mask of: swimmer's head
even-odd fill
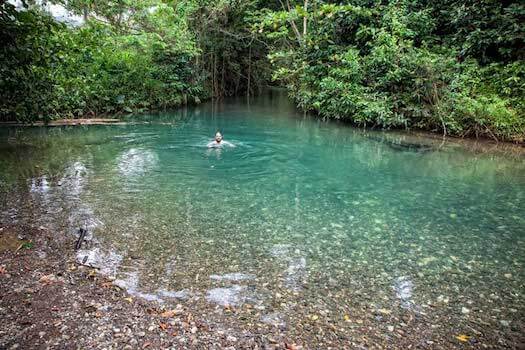
[[[218,131],[215,135],[215,140],[218,144],[219,143],[221,142],[223,138],[221,133],[219,132]]]

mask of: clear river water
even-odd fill
[[[321,347],[322,341],[339,339],[353,330],[362,329],[379,339],[402,328],[410,333],[412,318],[419,319],[415,338],[425,334],[428,344],[443,338],[457,345],[457,334],[469,334],[470,339],[492,339],[505,347],[522,332],[525,315],[525,152],[464,142],[459,143],[421,136],[356,129],[336,122],[326,122],[298,112],[283,94],[275,93],[249,101],[232,99],[219,104],[209,103],[161,114],[128,117],[126,125],[0,129],[0,223],[43,225],[59,234],[76,235],[79,227],[87,227],[89,240],[78,253],[79,262],[97,267],[136,297],[163,304],[187,303],[219,322],[234,316],[237,322],[265,324]],[[205,146],[219,129],[235,148],[209,149]],[[224,307],[257,310],[244,317],[223,314]]]

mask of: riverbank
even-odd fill
[[[41,121],[37,121],[29,123],[13,122],[0,122],[0,127],[9,127],[32,126],[71,126],[94,125],[122,125],[127,124],[120,119],[114,118],[83,118],[79,119],[61,119],[53,120],[46,122]]]
[[[0,312],[2,323],[0,334],[0,349],[33,349],[37,348],[56,349],[162,349],[172,346],[186,348],[266,348],[301,349],[292,342],[286,343],[283,339],[227,328],[212,328],[203,315],[194,314],[191,309],[180,304],[163,306],[130,296],[112,283],[112,279],[101,275],[94,269],[80,265],[75,260],[73,249],[75,241],[70,237],[52,232],[42,227],[0,227],[0,284],[2,292],[0,296]],[[230,313],[238,312],[231,308]]]
[[[256,311],[248,304],[238,308],[231,306],[217,307],[211,316],[194,311],[190,303],[178,304],[160,304],[133,297],[114,285],[111,277],[101,275],[97,270],[78,264],[75,258],[73,238],[44,228],[8,226],[0,228],[0,285],[3,292],[0,296],[0,313],[2,320],[0,335],[0,349],[164,349],[172,347],[194,349],[318,349],[323,343],[323,349],[407,349],[415,346],[425,349],[524,349],[523,329],[505,327],[498,330],[483,322],[469,328],[468,334],[442,334],[439,329],[447,319],[447,315],[431,320],[423,313],[405,312],[399,320],[387,309],[365,314],[348,315],[341,321],[329,321],[327,315],[299,315],[305,318],[303,327],[295,330],[289,329],[283,324],[253,324],[248,321]],[[372,325],[386,319],[397,325],[382,329]]]

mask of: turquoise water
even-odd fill
[[[260,322],[276,325],[291,324],[289,332],[307,337],[301,323],[309,319],[356,320],[385,331],[385,318],[408,312],[432,318],[437,333],[453,326],[458,333],[462,326],[501,329],[503,339],[509,339],[524,318],[525,208],[525,159],[523,152],[448,142],[398,133],[364,131],[336,123],[326,122],[298,113],[284,96],[276,94],[251,101],[234,100],[155,115],[129,118],[127,125],[56,128],[0,129],[1,194],[0,219],[3,223],[30,223],[51,228],[59,234],[75,234],[80,226],[88,227],[90,241],[79,253],[79,259],[98,267],[139,298],[165,303],[186,302],[204,310],[219,305],[255,305]],[[213,150],[205,148],[217,129],[236,147]],[[470,323],[481,319],[485,325]]]

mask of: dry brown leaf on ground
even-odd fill
[[[39,281],[41,283],[46,285],[54,283],[56,283],[58,280],[55,275],[51,274],[47,275],[45,275],[40,278]]]
[[[462,342],[466,342],[468,341],[470,337],[468,335],[460,334],[461,335],[457,335],[456,338],[457,339]]]
[[[109,282],[105,282],[101,283],[101,287],[104,288],[109,288],[113,287],[113,283],[110,281]]]
[[[161,313],[160,314],[161,317],[166,318],[170,318],[175,316],[181,313],[181,310],[173,309],[172,310],[168,310]]]

